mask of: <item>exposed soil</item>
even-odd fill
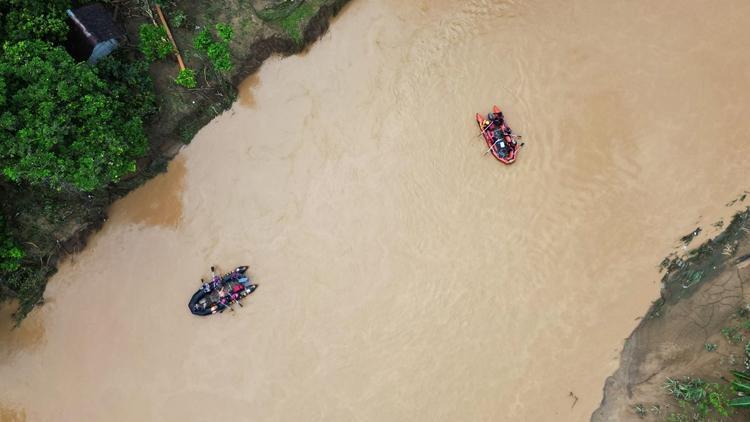
[[[750,301],[750,289],[747,283],[750,279],[750,239],[746,236],[750,225],[750,212],[746,210],[736,216],[730,225],[722,234],[693,251],[687,259],[673,257],[664,261],[667,272],[663,279],[662,296],[651,308],[646,316],[626,341],[621,357],[620,367],[606,382],[602,403],[592,416],[592,421],[655,420],[666,420],[673,412],[684,413],[663,387],[666,378],[682,378],[688,376],[714,382],[727,381],[730,369],[745,370],[744,340],[731,341],[722,333],[722,329],[735,329],[747,339],[747,329],[740,326],[747,318],[745,307]],[[747,413],[736,412],[727,420],[747,420]],[[641,409],[640,416],[636,411],[637,407]]]

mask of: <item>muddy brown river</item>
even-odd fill
[[[83,252],[66,261],[49,284],[45,303],[17,331],[0,333],[0,419],[39,421],[231,420],[280,421],[579,421],[588,419],[600,400],[604,379],[615,370],[623,341],[659,291],[657,263],[678,247],[676,239],[701,224],[707,236],[718,232],[709,225],[733,211],[724,205],[748,187],[750,56],[750,4],[746,1],[538,1],[356,0],[341,13],[327,34],[304,55],[270,60],[243,86],[239,103],[204,128],[170,165],[169,171],[112,206],[109,221]],[[185,305],[212,263],[224,269],[247,263],[260,289],[234,311],[208,318],[192,317]],[[507,168],[486,154],[473,118],[475,111],[487,112],[494,102],[505,109],[507,121],[527,142],[516,164]]]

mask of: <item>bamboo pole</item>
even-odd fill
[[[184,70],[185,66],[179,50],[173,37],[170,29],[165,18],[161,8],[159,4],[156,4],[155,7],[160,19],[163,26],[174,49],[180,70]]]

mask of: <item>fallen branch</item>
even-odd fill
[[[156,4],[155,7],[158,14],[161,22],[173,47],[179,66],[181,71],[185,69],[184,63],[178,48],[163,13],[160,5]]]

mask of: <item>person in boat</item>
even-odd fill
[[[504,123],[504,117],[502,113],[502,112],[498,113],[489,113],[487,117],[491,122],[495,124],[496,127],[501,127]]]
[[[209,283],[204,282],[202,278],[201,280],[203,283],[201,288],[205,293],[209,293],[211,291],[211,287]]]
[[[212,290],[216,290],[220,288],[221,286],[221,280],[219,277],[215,276],[211,279],[210,286]]]
[[[483,120],[481,128],[482,128],[482,132],[489,131],[491,128],[491,122],[488,120]]]
[[[240,295],[233,290],[228,292],[223,286],[219,292],[220,302],[221,302],[228,306],[232,303],[237,301]],[[243,289],[238,285],[236,285],[241,291]]]
[[[224,286],[221,286],[218,291],[218,295],[220,300],[225,299],[226,295],[227,297],[227,292]]]
[[[238,279],[238,281],[244,288],[249,289],[251,285],[251,284],[248,277],[242,277]]]
[[[499,129],[495,129],[492,134],[492,139],[494,140],[493,147],[497,152],[500,157],[506,158],[509,153],[507,145],[504,141],[503,132]]]
[[[493,145],[498,154],[501,158],[506,158],[510,155],[511,149],[509,145],[505,142],[503,138],[498,138]]]

